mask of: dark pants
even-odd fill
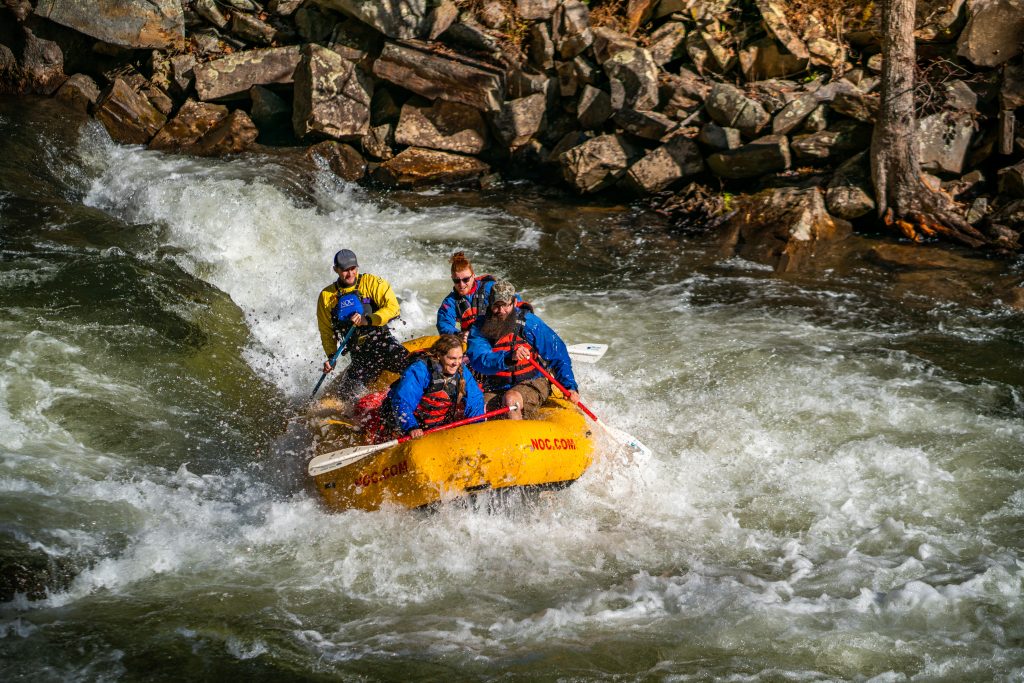
[[[332,391],[344,399],[350,398],[360,392],[383,371],[389,371],[399,375],[405,369],[408,363],[409,352],[397,340],[387,327],[376,327],[365,333],[360,335],[348,352],[351,362]]]

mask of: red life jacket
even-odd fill
[[[456,295],[456,318],[459,322],[462,331],[468,331],[478,318],[487,308],[488,302],[483,293],[484,288],[482,284],[486,282],[494,282],[495,278],[490,274],[475,277],[475,290],[471,296]]]
[[[427,364],[431,377],[430,383],[424,391],[422,398],[413,415],[424,430],[454,420],[458,414],[464,412],[464,383],[461,366],[454,376],[448,377],[444,375],[441,364],[428,356],[423,355],[420,359]]]
[[[493,375],[487,375],[483,377],[483,388],[488,391],[499,390],[534,375],[538,374],[528,360],[517,360],[514,367],[505,369]],[[511,352],[521,347],[532,348],[525,339],[524,332],[526,311],[517,308],[514,313],[516,317],[516,324],[513,331],[497,340],[492,344],[492,350],[496,352]]]

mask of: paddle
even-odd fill
[[[341,340],[336,351],[332,355],[329,360],[331,367],[334,367],[340,355],[344,349],[355,330],[356,326],[352,325]],[[314,397],[327,376],[329,372],[324,372],[312,391],[311,398]]]
[[[651,456],[652,450],[631,435],[622,430],[609,425],[600,420],[592,411],[581,402],[576,402],[578,407],[610,436],[620,443],[629,447],[645,456]],[[543,374],[565,396],[569,395],[568,390],[559,383],[555,377],[531,356],[528,361],[532,366]]]
[[[568,352],[574,362],[595,363],[601,359],[608,349],[608,344],[589,343],[573,344],[567,347]]]
[[[343,449],[323,454],[312,459],[307,467],[309,475],[316,476],[354,463],[370,455],[411,440],[413,437],[407,435],[383,443]],[[423,435],[445,430],[477,422],[501,415],[518,408],[514,406],[509,406],[487,412],[479,416],[467,418],[436,427],[424,430]]]

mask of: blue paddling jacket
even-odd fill
[[[495,281],[494,277],[490,275],[475,276],[474,289],[466,296],[459,295],[453,290],[446,296],[437,312],[436,326],[439,334],[458,334],[464,331],[468,331],[480,316],[484,315],[488,306],[490,293]]]
[[[421,357],[412,363],[390,388],[385,404],[395,422],[396,426],[404,432],[417,428],[426,429],[467,417],[477,417],[484,414],[485,410],[481,389],[465,365],[461,366],[456,374],[445,383],[440,371],[440,364],[432,359]],[[465,393],[460,399],[454,390],[461,378]]]
[[[473,370],[483,376],[483,391],[496,393],[508,390],[516,384],[542,375],[526,361],[516,362],[513,350],[525,344],[533,348],[554,377],[568,390],[578,390],[566,346],[556,333],[534,314],[523,309],[516,309],[517,322],[514,332],[493,343],[480,332],[485,318],[480,318],[471,328],[467,344],[467,354],[470,366]]]

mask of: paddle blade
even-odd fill
[[[400,442],[396,439],[384,443],[343,449],[323,454],[312,459],[309,463],[307,471],[310,476],[317,476],[336,469],[347,466],[375,453],[397,445]]]
[[[608,344],[590,343],[573,344],[567,347],[569,354],[574,362],[595,363],[604,356],[608,349]]]
[[[603,428],[606,433],[616,441],[646,458],[652,455],[652,450],[635,437],[620,429],[609,425],[601,421],[596,422]]]

